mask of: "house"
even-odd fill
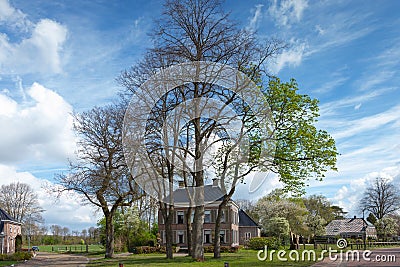
[[[355,215],[354,218],[346,219],[339,219],[331,221],[326,227],[326,236],[339,236],[345,238],[352,238],[356,239],[359,238],[363,238],[365,233],[367,238],[372,238],[376,239],[377,237],[376,231],[375,227],[371,225],[366,221],[362,218],[357,218]]]
[[[19,237],[20,238],[22,242],[21,231],[21,223],[18,222],[14,219],[2,209],[0,207],[0,254],[5,254],[14,253],[16,250],[16,241]]]
[[[244,241],[252,237],[260,236],[259,226],[245,212],[240,210],[239,206],[232,200],[230,200],[223,211],[221,222],[219,237],[222,246],[237,246],[244,243]],[[214,238],[215,222],[217,215],[218,207],[222,200],[223,193],[221,189],[218,185],[218,180],[213,178],[213,185],[204,185],[204,195],[205,207],[205,211],[203,229],[203,242],[205,246],[212,245]],[[180,247],[187,247],[187,228],[186,219],[187,207],[184,205],[189,203],[188,192],[193,191],[189,188],[184,187],[183,183],[180,183],[178,188],[173,193],[175,207],[172,225],[173,239],[172,243]],[[158,219],[159,229],[161,244],[166,244],[165,233],[165,225],[160,210]],[[192,211],[192,221],[193,219],[194,211]]]
[[[240,245],[244,245],[250,238],[255,237],[260,237],[261,235],[261,226],[256,223],[245,211],[241,210],[239,210],[239,243]]]

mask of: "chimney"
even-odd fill
[[[179,188],[184,188],[185,187],[184,180],[183,182],[182,180],[178,182],[179,186]]]
[[[354,217],[355,220],[357,218],[355,214]]]
[[[215,178],[211,180],[213,181],[212,187],[213,186],[214,187],[218,187],[218,180],[220,179]]]

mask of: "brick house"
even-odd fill
[[[326,227],[326,236],[339,236],[345,238],[353,238],[355,239],[360,238],[360,239],[364,237],[364,233],[366,233],[366,237],[376,239],[377,235],[375,227],[371,225],[366,221],[362,218],[357,218],[355,215],[354,218],[342,219],[334,220],[329,223]]]
[[[239,210],[239,243],[240,245],[244,245],[250,238],[255,237],[260,237],[261,235],[261,228],[245,211],[241,210]]]
[[[247,214],[241,216],[247,218],[247,220],[243,222],[243,226],[240,222],[240,214],[244,213],[234,201],[230,200],[223,212],[221,223],[219,238],[222,246],[237,246],[242,243],[241,236],[247,235],[239,232],[243,229],[246,233],[250,232],[252,234],[247,234],[248,237],[252,237],[259,236],[260,232],[253,229],[259,227]],[[203,242],[205,246],[213,245],[215,222],[219,205],[224,194],[218,184],[215,178],[212,185],[204,185],[204,194],[205,202],[210,204],[205,204],[205,212],[203,228]],[[184,187],[181,182],[178,189],[174,190],[174,201],[175,205],[172,225],[173,237],[172,243],[180,247],[187,247],[187,230],[186,219],[187,207],[181,207],[185,203],[190,203],[187,195],[188,189]],[[159,232],[162,246],[166,243],[165,236],[165,227],[162,216],[159,210],[158,218]],[[251,225],[247,224],[251,221]],[[194,213],[192,210],[192,217]]]
[[[14,219],[2,209],[0,207],[0,254],[7,254],[14,253],[16,249],[16,240],[17,238],[21,238],[21,223],[18,222]]]

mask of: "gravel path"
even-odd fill
[[[80,255],[67,254],[63,254],[43,252],[38,252],[36,257],[24,263],[21,263],[14,266],[25,267],[47,266],[56,267],[60,266],[79,267],[85,267],[89,261],[87,257]]]

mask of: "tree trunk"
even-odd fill
[[[166,256],[167,259],[173,259],[173,253],[172,244],[173,240],[172,227],[173,216],[174,210],[174,206],[166,203],[160,203],[161,214],[162,214],[164,221],[165,226]]]
[[[225,206],[226,205],[219,205],[218,212],[215,224],[214,235],[215,236],[213,244],[214,248],[214,258],[219,258],[221,257],[220,242],[220,234],[219,234],[221,226],[222,211]]]
[[[191,250],[192,248],[192,225],[191,221],[192,207],[190,207],[187,209],[186,216],[186,227],[187,231],[186,232],[186,236],[188,251],[188,255],[191,256],[192,256]]]
[[[114,234],[113,215],[109,213],[105,215],[106,223],[106,230],[105,228],[106,234],[106,247],[105,245],[106,250],[105,254],[105,258],[112,258],[114,253]]]
[[[167,259],[173,259],[173,254],[172,243],[173,239],[172,228],[171,222],[167,223],[166,221],[165,227],[166,243],[166,255]],[[171,221],[170,219],[167,221]],[[170,215],[169,217],[171,217]]]
[[[192,236],[192,258],[198,261],[204,261],[204,256],[203,237],[203,233],[204,211],[204,205],[200,205],[195,207],[195,211],[194,218]],[[204,199],[204,195],[203,193],[203,197]]]

